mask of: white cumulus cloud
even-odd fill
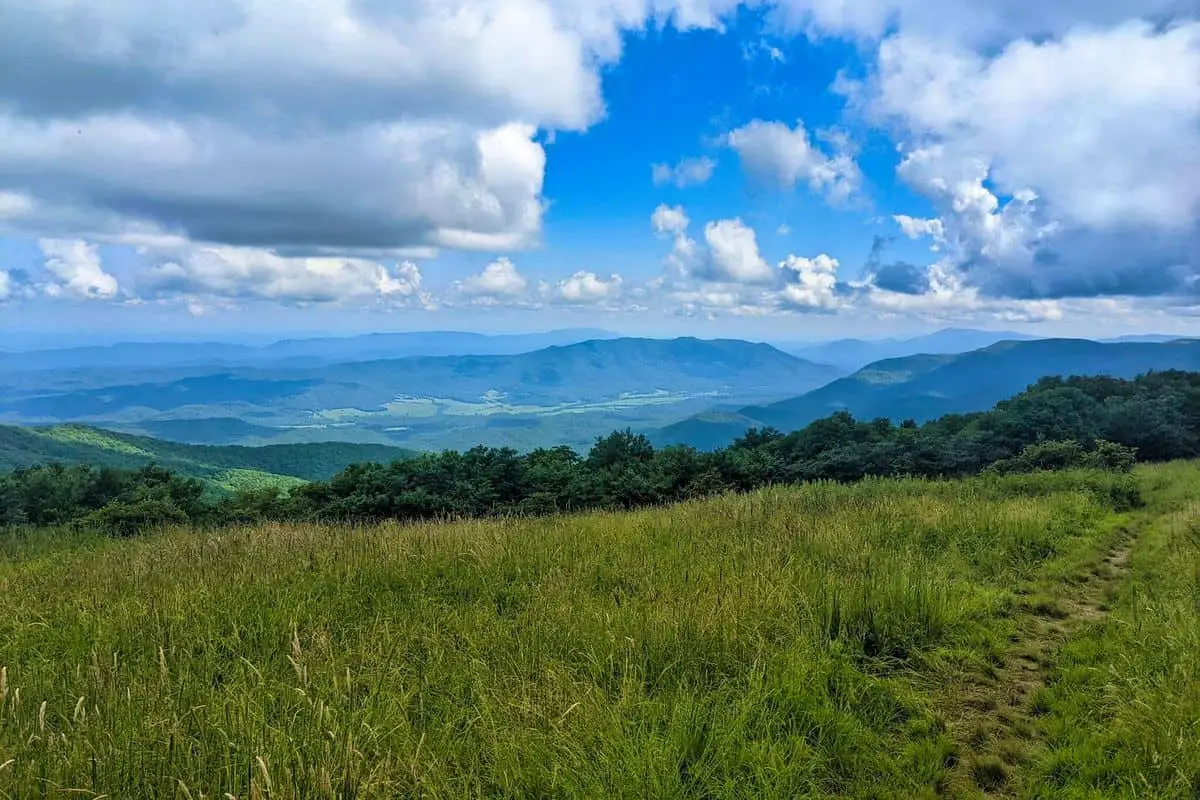
[[[608,303],[616,299],[620,293],[623,281],[621,275],[613,274],[606,279],[599,277],[593,272],[579,271],[559,283],[555,288],[555,299],[561,303],[580,305],[591,305]]]
[[[528,281],[517,269],[514,263],[508,258],[502,257],[484,267],[482,272],[455,283],[455,289],[461,295],[478,300],[497,302],[502,299],[518,298],[525,294],[528,288]]]
[[[679,279],[692,280],[714,283],[769,284],[777,279],[776,273],[761,255],[755,231],[738,218],[710,221],[705,225],[703,245],[686,234],[690,221],[682,207],[669,207],[661,204],[652,215],[652,228],[661,236],[673,236],[672,252],[666,258],[666,263]]]
[[[12,230],[34,238],[82,237],[113,242],[136,230],[138,237],[270,250],[298,256],[397,256],[422,248],[512,250],[536,244],[541,232],[546,154],[536,132],[583,131],[605,115],[599,71],[620,58],[623,34],[655,21],[681,28],[719,27],[736,2],[609,0],[434,0],[394,4],[356,0],[219,0],[199,4],[174,0],[103,0],[57,3],[0,2],[0,220],[20,219]],[[704,162],[681,165],[680,180],[695,183],[706,169]]]
[[[812,259],[790,255],[778,266],[784,271],[786,283],[780,293],[780,299],[785,305],[798,310],[811,310],[830,311],[839,307],[841,303],[837,293],[837,273],[839,266],[839,261],[823,253]]]
[[[746,172],[757,180],[787,188],[802,184],[834,203],[844,203],[859,191],[862,181],[861,171],[851,155],[844,151],[827,154],[814,144],[802,122],[797,122],[793,129],[783,123],[756,120],[728,133],[725,138],[726,144],[737,152]]]
[[[692,274],[696,277],[707,280],[754,284],[771,283],[775,278],[775,273],[759,252],[757,237],[753,229],[737,218],[710,222],[706,225],[704,234],[709,256],[701,261]]]
[[[116,278],[104,270],[97,246],[79,239],[41,239],[39,246],[45,258],[44,267],[53,280],[45,285],[44,291],[51,296],[66,296],[78,299],[111,299],[117,295],[120,288]]]
[[[1015,40],[995,53],[981,54],[957,44],[902,33],[883,41],[868,97],[869,114],[897,128],[906,153],[898,175],[932,200],[941,217],[933,221],[896,216],[904,233],[945,240],[957,266],[989,294],[1051,297],[1111,294],[1158,294],[1186,291],[1189,279],[1200,274],[1200,152],[1200,20],[1159,27],[1135,20],[1103,27],[1078,26],[1048,41]]]
[[[928,236],[941,240],[944,236],[944,230],[942,220],[937,218],[930,219],[910,217],[906,215],[898,214],[893,216],[894,221],[898,224],[905,236],[911,239],[917,239]]]
[[[389,299],[393,301],[423,301],[427,298],[421,291],[421,274],[416,264],[403,262],[391,268],[370,259],[323,257],[286,257],[265,249],[212,246],[188,248],[174,259],[157,264],[146,277],[147,289],[156,295],[185,297],[192,306],[203,305],[196,297],[208,296],[233,300],[267,300],[298,304]]]
[[[673,207],[661,204],[654,211],[651,218],[652,229],[659,235],[677,235],[683,233],[688,228],[690,221],[682,207],[677,205]]]

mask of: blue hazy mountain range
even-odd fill
[[[1173,369],[1200,371],[1200,340],[1112,342],[1069,339],[1001,341],[978,350],[956,354],[920,354],[878,361],[815,390],[784,401],[735,409],[714,409],[663,428],[652,437],[660,444],[685,443],[705,449],[726,445],[751,427],[772,427],[786,431],[801,428],[815,420],[845,409],[859,419],[887,418],[897,423],[911,418],[919,423],[945,414],[981,411],[1020,391],[1045,376],[1100,375],[1128,378],[1150,371]]]
[[[25,371],[110,367],[136,368],[193,365],[276,365],[289,362],[309,365],[419,356],[510,355],[585,341],[618,338],[618,334],[598,329],[564,329],[542,333],[493,335],[451,331],[384,333],[342,337],[287,339],[260,346],[252,346],[226,342],[129,342],[102,346],[20,350],[0,353],[0,374]]]
[[[949,412],[981,410],[1048,374],[1111,374],[1129,377],[1150,369],[1197,368],[1194,345],[1151,334],[1130,341],[1036,340],[1008,332],[949,329],[912,339],[854,340],[774,346],[737,340],[621,338],[606,331],[572,330],[501,336],[453,332],[408,333],[287,340],[259,347],[224,343],[145,343],[0,354],[0,422],[19,425],[83,424],[190,444],[259,445],[336,441],[418,449],[466,448],[478,444],[530,447],[558,445],[585,446],[595,437],[625,427],[650,433],[659,443],[680,442],[707,448],[727,443],[750,427],[768,425],[789,431],[842,408],[858,416],[925,419]]]
[[[371,353],[379,341],[296,343],[273,349],[280,359],[268,365],[183,363],[121,365],[112,363],[112,350],[104,349],[105,365],[15,370],[2,375],[7,388],[0,396],[0,422],[43,425],[73,422],[203,444],[256,444],[338,440],[434,449],[488,443],[527,447],[565,443],[582,445],[616,427],[655,428],[716,405],[742,405],[775,401],[819,387],[845,373],[834,367],[803,360],[765,344],[732,340],[599,338],[515,354],[427,356],[329,362],[323,359]],[[514,340],[466,343],[467,347],[516,347]],[[297,353],[314,361],[296,363]],[[446,339],[432,345],[447,348]]]

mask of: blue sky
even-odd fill
[[[221,0],[205,7],[145,0],[93,0],[87,11],[0,0],[0,16],[16,22],[0,33],[0,176],[0,334],[10,346],[126,338],[225,338],[402,329],[530,330],[598,325],[623,332],[794,339],[913,333],[950,325],[1078,334],[1157,331],[1195,334],[1200,254],[1200,25],[1194,5],[1170,0],[958,5],[948,0],[478,0],[439,0],[423,4],[320,0],[297,16],[287,4]]]

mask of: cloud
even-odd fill
[[[742,49],[743,59],[748,62],[764,59],[772,63],[783,64],[788,62],[783,50],[764,39],[743,44]]]
[[[0,2],[0,185],[7,217],[13,196],[23,198],[21,231],[31,236],[117,237],[130,228],[210,244],[270,249],[296,256],[394,254],[415,248],[516,249],[537,244],[542,223],[545,153],[536,131],[584,130],[605,115],[599,71],[620,58],[623,32],[642,29],[651,19],[683,29],[717,26],[736,3],[549,0],[439,0],[395,4],[358,0],[311,0],[299,6],[279,0],[227,0],[198,4],[172,0],[99,0],[86,4]]]
[[[674,236],[672,251],[667,257],[668,272],[652,286],[671,309],[686,316],[704,315],[709,318],[834,313],[850,318],[906,318],[928,323],[1037,322],[1062,319],[1070,308],[1086,314],[1084,309],[1115,308],[1106,299],[1074,304],[1053,299],[990,296],[971,284],[948,256],[925,268],[904,262],[883,263],[882,254],[890,240],[877,236],[861,279],[850,280],[839,279],[840,261],[825,253],[810,257],[790,254],[773,267],[766,264],[749,234],[754,232],[738,220],[720,220],[706,224],[706,231],[738,231],[733,236],[706,236],[704,244],[691,239],[683,229]],[[721,243],[743,269],[721,269],[718,254],[722,252]],[[754,279],[746,280],[747,262]]]
[[[876,111],[901,122],[914,135],[936,137],[949,157],[971,154],[990,163],[997,187],[1003,194],[1032,187],[1066,223],[1094,227],[1133,223],[1168,227],[1189,226],[1196,216],[1200,185],[1190,178],[1200,169],[1200,54],[1200,21],[1158,30],[1144,22],[1130,22],[1111,29],[1071,32],[1061,40],[1038,44],[1017,40],[992,59],[902,36],[886,40],[880,50]],[[1035,79],[1039,90],[1029,91]]]
[[[930,236],[953,258],[953,267],[989,295],[1039,298],[1184,292],[1200,273],[1200,180],[1200,101],[1200,20],[1161,26],[1131,20],[1105,28],[1080,26],[1051,41],[1016,40],[993,54],[983,55],[958,45],[902,33],[884,40],[867,97],[868,114],[894,128],[906,152],[898,176],[932,201],[940,217],[927,221],[899,215],[895,219],[908,236]]]
[[[10,220],[25,216],[33,211],[34,205],[32,200],[26,195],[13,192],[0,191],[0,223],[6,219]]]
[[[786,306],[797,310],[816,311],[832,311],[843,305],[837,293],[837,271],[839,267],[839,261],[823,253],[813,258],[806,258],[790,255],[778,265],[786,276],[786,284],[780,293],[780,301]]]
[[[1110,27],[1133,18],[1169,19],[1196,12],[1193,0],[1060,0],[1053,2],[1038,0],[1008,0],[991,3],[964,3],[957,0],[775,0],[767,4],[772,22],[781,30],[805,33],[812,37],[839,36],[880,39],[896,28],[939,42],[948,42],[975,49],[987,49],[1020,38],[1056,38],[1078,27]]]
[[[460,295],[487,303],[492,303],[520,297],[526,293],[528,286],[528,280],[519,273],[512,261],[502,257],[487,265],[481,273],[455,283],[454,288]]]
[[[666,259],[667,266],[680,278],[715,283],[768,284],[777,281],[777,274],[761,256],[755,231],[738,218],[710,221],[705,225],[703,246],[686,234],[690,222],[683,208],[660,205],[651,216],[652,227],[659,236],[673,236],[673,249]]]
[[[1055,300],[1036,300],[988,297],[963,281],[962,277],[949,263],[942,261],[927,268],[924,280],[925,286],[921,292],[900,291],[895,287],[877,285],[872,277],[849,286],[853,307],[877,314],[894,315],[936,322],[989,319],[1006,322],[1038,322],[1060,320],[1064,317],[1063,304]]]
[[[688,228],[690,221],[682,207],[678,206],[671,207],[661,203],[654,211],[651,218],[652,228],[657,235],[676,235],[681,234]]]
[[[755,231],[738,219],[727,219],[707,223],[705,230],[705,240],[708,246],[708,257],[699,262],[694,268],[692,274],[699,279],[752,284],[772,283],[775,279],[775,273],[759,253]]]
[[[529,126],[510,125],[479,132],[455,123],[399,123],[300,135],[279,140],[217,122],[202,124],[138,119],[123,115],[63,121],[14,120],[0,115],[0,135],[7,145],[0,152],[0,183],[14,183],[27,194],[39,194],[48,215],[19,220],[23,229],[56,228],[55,210],[85,235],[108,234],[139,228],[198,241],[309,252],[332,248],[340,252],[430,247],[510,249],[525,246],[538,236],[542,210],[541,191],[545,157]]]
[[[927,236],[940,240],[944,238],[944,230],[942,220],[937,218],[931,219],[916,218],[906,215],[898,214],[893,216],[894,221],[899,225],[903,233],[909,238],[914,240]]]
[[[150,270],[144,282],[148,294],[160,297],[180,297],[196,308],[205,307],[202,297],[222,298],[230,300],[267,300],[291,304],[330,303],[370,300],[394,302],[425,302],[430,298],[421,291],[421,274],[416,264],[403,262],[391,268],[369,259],[321,257],[285,257],[265,249],[213,246],[187,248],[174,259],[160,263]]]
[[[663,163],[652,164],[652,178],[655,186],[673,184],[680,189],[705,184],[712,176],[716,167],[716,161],[708,157],[685,158],[673,166]]]
[[[607,280],[600,278],[593,272],[579,271],[559,283],[554,289],[554,299],[558,302],[575,305],[593,305],[611,302],[619,296],[623,281],[622,277],[616,274],[610,275]]]
[[[45,258],[44,267],[53,279],[42,288],[45,293],[54,297],[65,296],[77,299],[110,299],[115,297],[120,289],[117,279],[103,269],[97,246],[81,240],[41,239],[39,246]]]
[[[688,220],[682,209],[660,206],[655,213],[655,227],[662,235],[674,234],[672,251],[665,259],[669,271],[656,284],[656,288],[667,288],[665,298],[684,314],[732,314],[742,316],[759,316],[781,312],[812,311],[833,311],[843,307],[842,288],[837,278],[838,260],[824,254],[811,258],[790,255],[776,266],[770,265],[760,253],[755,231],[738,218],[711,221],[705,224],[703,245],[687,235]]]
[[[0,270],[0,301],[8,300],[12,293],[12,280],[9,273],[3,270]]]
[[[928,270],[904,261],[898,261],[879,265],[870,275],[871,283],[878,288],[897,293],[909,295],[922,295],[930,289]]]
[[[727,134],[724,142],[738,153],[745,171],[754,179],[788,189],[802,183],[815,193],[821,194],[832,203],[844,203],[859,192],[863,177],[852,156],[843,149],[829,156],[814,145],[802,122],[791,128],[781,122],[754,121]]]
[[[898,176],[934,209],[888,208],[905,237],[928,240],[938,253],[935,265],[873,262],[855,293],[835,280],[835,295],[845,308],[877,308],[883,313],[1044,315],[1073,307],[1071,297],[1162,296],[1182,308],[1200,297],[1200,76],[1200,26],[1194,0],[1012,0],[990,3],[931,0],[436,0],[390,4],[373,0],[221,0],[203,5],[175,0],[94,0],[90,4],[0,2],[0,233],[74,244],[28,279],[11,271],[4,291],[84,297],[185,296],[198,308],[246,297],[298,302],[432,302],[410,260],[448,248],[500,253],[539,245],[545,211],[546,146],[556,131],[583,131],[606,116],[601,75],[620,58],[625,34],[654,25],[721,30],[746,6],[764,10],[768,36],[850,37],[868,62],[843,71],[836,86],[850,98],[850,128],[877,127],[890,136],[901,154]],[[683,208],[660,206],[651,226],[674,244],[667,262],[699,297],[727,297],[730,309],[782,309],[779,293],[825,274],[769,265],[759,252],[754,231],[736,219],[710,221],[693,240]],[[784,188],[806,187],[836,205],[860,196],[864,179],[848,137],[779,121],[753,120],[722,137],[752,179]],[[653,166],[657,184],[695,185],[712,177],[715,161],[697,158]],[[101,266],[97,243],[136,247],[151,271],[118,279]],[[776,59],[773,46],[762,40],[745,48],[754,58]],[[558,292],[579,275],[549,283]]]

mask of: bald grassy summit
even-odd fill
[[[76,535],[9,536],[0,549],[0,790],[6,797],[285,798],[500,797],[966,797],[1020,790],[1045,796],[1194,797],[1200,754],[1187,734],[1200,707],[1193,687],[1200,641],[1196,578],[1197,466],[1142,469],[1134,478],[1150,505],[1136,512],[1113,500],[1126,476],[1086,471],[934,482],[898,479],[779,488],[633,513],[354,528],[299,525],[231,528],[207,535],[179,529],[132,540]],[[1065,646],[1046,650],[1034,683],[997,706],[968,704],[990,686],[1005,691],[1004,666],[1028,653],[1031,619],[1059,624]],[[1100,573],[1104,554],[1132,537],[1131,578],[1109,583],[1108,612],[1076,625],[1067,604],[1073,585]]]

